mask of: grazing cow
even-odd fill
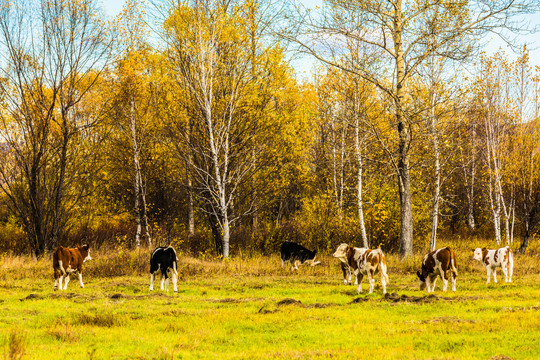
[[[88,244],[75,248],[65,248],[61,246],[53,253],[53,266],[55,281],[54,289],[66,290],[70,279],[70,274],[77,272],[81,288],[84,288],[82,277],[82,263],[91,259],[90,253]],[[63,283],[64,278],[65,280],[64,286]]]
[[[506,247],[497,249],[498,250],[483,248],[477,248],[473,250],[473,259],[480,261],[487,269],[487,283],[490,284],[490,275],[493,274],[493,279],[495,283],[497,282],[496,275],[496,268],[500,266],[505,276],[505,282],[511,282],[513,271],[513,253],[509,246]]]
[[[447,247],[446,248],[438,249],[427,254],[425,256],[422,263],[421,272],[417,270],[417,275],[419,279],[420,291],[427,287],[427,292],[433,292],[434,290],[437,277],[440,276],[443,282],[443,291],[447,291],[448,279],[448,271],[452,272],[452,291],[456,291],[457,265],[456,266],[455,254],[451,248]]]
[[[342,243],[338,247],[333,255],[342,262],[342,269],[344,277],[344,283],[346,284],[351,281],[351,271],[355,274],[356,278],[355,285],[358,285],[357,293],[362,293],[361,284],[364,275],[368,276],[370,287],[369,293],[373,292],[375,282],[374,275],[380,272],[381,276],[381,282],[383,290],[383,293],[386,293],[386,285],[389,281],[387,274],[387,268],[384,254],[380,248],[374,249],[360,248],[348,246],[348,244]]]
[[[281,254],[282,266],[285,266],[285,263],[290,262],[293,270],[298,270],[298,265],[302,265],[305,263],[315,266],[320,264],[320,261],[315,261],[317,250],[311,251],[304,247],[294,242],[286,241],[281,245]]]
[[[153,292],[154,280],[155,276],[158,275],[159,270],[161,273],[161,282],[160,289],[168,292],[169,278],[168,272],[170,271],[173,285],[174,292],[177,292],[177,276],[178,278],[177,265],[178,259],[175,250],[170,246],[168,247],[159,247],[155,249],[151,255],[150,262],[150,286],[149,290]]]

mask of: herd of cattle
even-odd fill
[[[389,282],[385,257],[381,249],[373,249],[353,247],[343,243],[338,246],[333,256],[340,260],[345,284],[350,284],[354,273],[358,292],[362,293],[361,284],[363,277],[367,276],[369,283],[369,293],[373,292],[375,281],[374,276],[380,272],[383,293],[386,293],[386,286]],[[452,290],[456,291],[457,266],[454,252],[451,248],[447,247],[430,252],[424,256],[421,266],[421,270],[417,272],[421,291],[426,288],[428,292],[433,292],[437,278],[441,277],[443,284],[443,291],[447,290],[449,277],[451,277]],[[82,277],[82,266],[84,262],[91,259],[88,244],[74,248],[65,248],[61,246],[53,253],[53,265],[55,282],[54,289],[66,290],[71,274],[78,276],[81,288],[84,288]],[[161,290],[168,291],[169,277],[172,279],[173,289],[176,293],[178,275],[177,266],[179,261],[174,248],[170,247],[157,247],[152,253],[150,259],[150,291],[153,290],[155,276],[161,275]],[[493,281],[497,283],[496,274],[497,267],[501,267],[506,282],[511,282],[513,270],[513,254],[509,246],[495,250],[484,248],[477,248],[473,250],[473,259],[480,261],[487,268],[487,284],[493,274]],[[298,270],[298,265],[307,264],[314,266],[322,263],[315,260],[317,250],[312,251],[294,242],[286,241],[281,246],[281,254],[282,266],[289,262],[294,270]]]

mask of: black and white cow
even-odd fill
[[[487,283],[490,284],[490,275],[493,274],[493,279],[495,283],[497,282],[496,275],[496,268],[500,266],[505,277],[505,282],[512,282],[513,266],[513,253],[509,246],[501,248],[497,249],[477,248],[473,250],[473,259],[480,261],[486,268],[487,272]]]
[[[320,264],[320,261],[315,261],[317,250],[311,251],[304,247],[294,242],[286,241],[281,245],[281,254],[282,266],[285,266],[285,263],[290,262],[294,270],[298,270],[298,265],[301,265],[305,263],[315,266]]]
[[[160,289],[168,292],[169,278],[168,272],[170,271],[173,285],[174,292],[177,292],[177,276],[178,278],[177,265],[178,259],[175,250],[171,246],[167,247],[159,247],[155,249],[151,255],[150,262],[150,291],[153,290],[155,276],[161,271],[161,284]]]

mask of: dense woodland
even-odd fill
[[[283,240],[293,240],[325,252],[342,242],[374,247],[407,256],[417,249],[436,248],[437,235],[460,238],[475,236],[524,251],[540,230],[540,68],[531,65],[527,48],[521,45],[517,61],[500,52],[489,56],[481,52],[482,36],[491,32],[524,30],[515,16],[538,10],[537,1],[486,1],[378,0],[357,2],[334,0],[310,11],[299,4],[259,0],[128,1],[118,18],[106,19],[96,0],[0,1],[0,252],[31,253],[40,257],[59,245],[87,243],[95,247],[172,245],[196,256],[232,256],[252,252],[274,253]],[[298,64],[308,56],[318,60],[308,79],[297,75]]]

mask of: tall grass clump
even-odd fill
[[[48,328],[46,332],[51,336],[60,341],[65,342],[79,342],[80,338],[76,331],[72,327],[70,322],[60,319],[54,322],[52,327]]]
[[[92,314],[86,313],[78,314],[75,318],[74,325],[82,325],[102,327],[111,327],[121,325],[122,322],[118,315],[111,313],[107,312],[105,313],[98,313]]]
[[[18,360],[23,359],[26,353],[27,342],[26,333],[18,328],[13,328],[8,335],[7,344],[6,358],[10,360]]]

